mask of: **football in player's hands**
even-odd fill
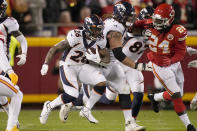
[[[96,49],[91,47],[92,48],[90,48],[86,51],[90,54],[89,50],[94,54],[96,54]]]

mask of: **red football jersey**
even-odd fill
[[[178,62],[183,59],[186,51],[186,42],[185,42],[187,35],[187,29],[180,25],[173,25],[169,31],[167,32],[160,32],[153,28],[149,28],[149,29],[152,33],[152,35],[150,36],[148,41],[149,45],[150,52],[147,55],[149,60],[159,66],[164,66],[163,63],[164,63],[164,59],[168,58],[171,62],[171,64]]]

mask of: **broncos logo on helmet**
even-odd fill
[[[90,38],[90,39],[95,41],[103,36],[103,29],[104,27],[103,22],[101,18],[94,14],[90,15],[90,16],[85,18],[84,21],[84,26],[86,35]]]
[[[117,3],[114,6],[113,12],[114,18],[124,25],[125,26],[127,27],[132,26],[136,19],[136,15],[134,7],[129,3],[127,2],[121,1]]]
[[[0,18],[2,18],[6,16],[7,3],[6,0],[0,0]]]

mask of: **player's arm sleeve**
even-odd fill
[[[180,37],[179,35],[176,41],[176,44],[174,48],[175,49],[175,53],[173,57],[171,59],[171,63],[175,63],[182,60],[183,59],[186,52],[186,44],[187,32],[186,31],[182,33],[181,33]]]
[[[12,67],[11,67],[5,54],[5,52],[3,48],[3,42],[0,38],[0,66],[3,71],[7,73],[8,71],[12,70]]]
[[[19,42],[21,46],[22,54],[25,54],[26,56],[28,47],[27,41],[23,34],[18,30],[19,31],[13,31],[12,34]]]

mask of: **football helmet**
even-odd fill
[[[89,16],[84,19],[84,26],[86,35],[90,38],[90,39],[95,41],[103,36],[103,29],[104,27],[103,22],[101,18],[94,14],[93,14]]]
[[[134,8],[130,3],[122,1],[119,2],[114,5],[113,12],[114,18],[124,25],[124,26],[128,27],[132,26],[136,19],[136,13]]]
[[[6,16],[7,3],[6,0],[0,0],[0,18],[2,18]]]
[[[150,6],[146,6],[148,7],[144,8],[141,10],[140,11],[138,18],[141,20],[152,18],[152,16],[154,12],[154,11],[153,7]]]
[[[175,12],[172,6],[168,4],[164,3],[165,4],[161,4],[156,8],[152,17],[153,23],[154,28],[158,30],[161,30],[166,28],[170,26],[174,20]]]

